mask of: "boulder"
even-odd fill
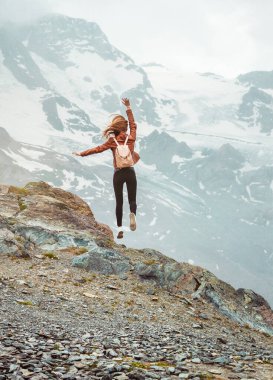
[[[117,251],[96,246],[86,253],[76,257],[73,259],[72,264],[73,266],[85,269],[85,270],[100,273],[106,275],[114,274],[119,275],[129,271],[133,268],[128,257],[122,255]]]
[[[18,251],[18,247],[15,238],[15,236],[11,231],[6,228],[1,228],[0,231],[0,254],[16,254]]]
[[[155,283],[162,287],[165,287],[169,289],[173,287],[177,280],[182,276],[183,272],[182,268],[178,263],[162,264],[153,263],[149,264],[141,263],[137,263],[135,266],[135,271],[143,280],[147,280]]]
[[[93,214],[88,204],[76,195],[61,189],[53,187],[44,182],[32,182],[27,184],[24,188],[18,188],[10,185],[9,194],[2,196],[7,197],[13,195],[15,200],[17,195],[17,208],[19,204],[17,220],[24,224],[40,226],[47,229],[63,231],[68,230],[87,231],[97,236],[103,236],[113,240],[113,234],[109,227],[96,222]]]

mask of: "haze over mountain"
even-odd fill
[[[240,75],[236,80],[229,80],[213,73],[199,73],[185,74],[172,71],[156,63],[139,66],[126,54],[113,46],[97,24],[52,13],[29,26],[8,25],[0,29],[0,149],[1,163],[0,182],[19,185],[32,180],[42,180],[76,193],[90,203],[98,221],[114,226],[114,202],[112,186],[112,153],[75,159],[70,152],[80,150],[102,143],[101,133],[112,113],[124,113],[120,100],[124,95],[130,98],[138,126],[139,142],[137,146],[142,160],[136,167],[138,178],[138,230],[134,233],[126,233],[125,244],[135,247],[153,247],[181,261],[188,261],[205,267],[236,287],[253,288],[272,303],[273,271],[272,231],[273,217],[273,168],[272,164],[273,92],[273,72],[254,72]],[[124,220],[128,222],[128,206]]]

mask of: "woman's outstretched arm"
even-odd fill
[[[133,140],[136,140],[136,132],[137,126],[135,122],[133,113],[131,109],[130,102],[128,98],[122,98],[122,102],[126,107],[126,111],[128,118],[130,130],[130,134]]]
[[[77,156],[87,156],[93,154],[100,153],[104,151],[113,147],[113,143],[112,138],[109,139],[103,144],[93,148],[85,150],[85,151],[79,152],[75,152],[71,153]]]

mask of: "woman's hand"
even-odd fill
[[[72,152],[72,154],[77,156],[81,156],[80,152]]]
[[[130,107],[130,102],[128,98],[122,98],[122,102],[126,107]]]

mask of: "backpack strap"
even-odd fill
[[[126,139],[123,145],[126,145],[129,137],[129,135],[127,135]],[[118,147],[120,145],[117,141],[115,137],[113,137],[114,140]]]
[[[113,138],[116,143],[118,147],[119,145],[119,144],[114,136]]]
[[[126,146],[129,136],[128,134],[124,143],[124,146],[125,144]]]

